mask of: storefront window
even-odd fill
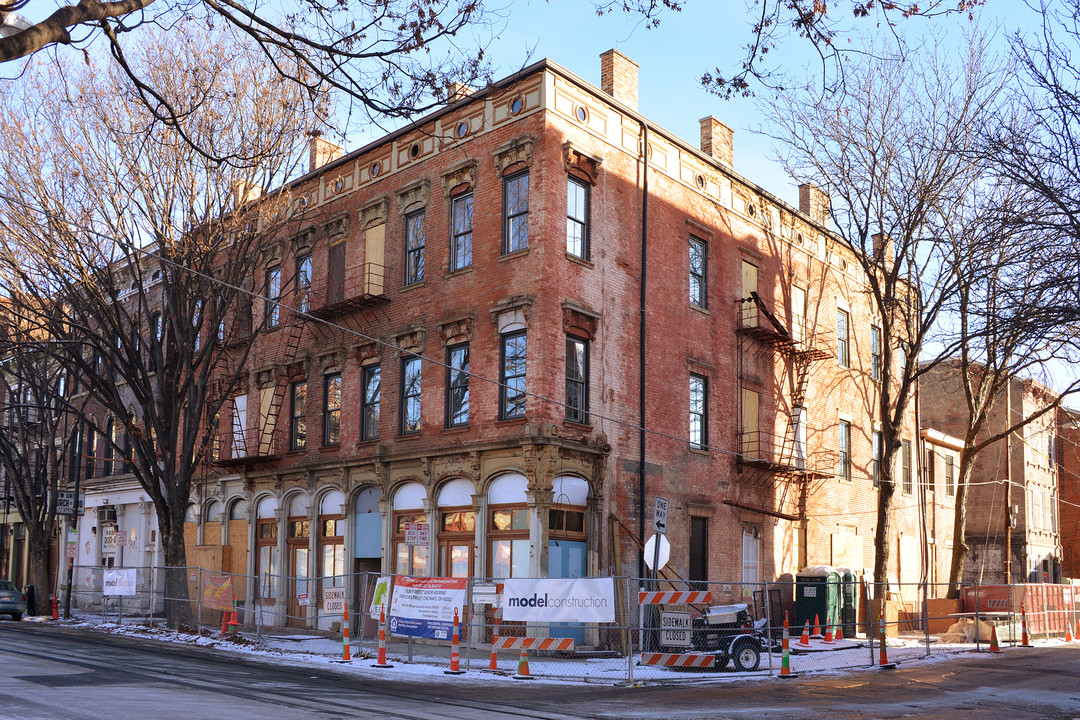
[[[406,541],[406,525],[413,523],[420,525],[428,524],[428,516],[423,508],[427,490],[420,483],[412,482],[400,487],[394,494],[394,521],[395,572],[408,575],[425,576],[429,574],[429,547],[420,545],[409,545]]]

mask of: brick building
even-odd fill
[[[1062,553],[1062,575],[1066,578],[1072,578],[1074,583],[1080,578],[1080,410],[1067,408],[1058,408],[1058,431],[1056,448],[1060,494],[1059,509],[1059,530]]]
[[[313,141],[311,172],[285,189],[294,197],[285,232],[276,233],[254,287],[266,297],[252,305],[250,321],[268,327],[251,356],[247,382],[220,422],[213,473],[190,510],[191,559],[260,578],[259,596],[270,611],[303,616],[293,580],[363,570],[480,577],[638,574],[636,537],[647,524],[655,495],[670,499],[671,570],[691,579],[761,582],[820,562],[862,569],[873,565],[878,435],[874,420],[882,344],[855,257],[827,232],[828,198],[811,186],[802,187],[796,208],[734,171],[733,132],[715,118],[703,118],[697,147],[648,122],[637,111],[637,65],[614,50],[602,55],[600,89],[547,60],[480,91],[461,95],[438,112],[347,155],[322,140]],[[916,579],[926,573],[922,542],[918,439],[911,411],[900,456],[890,575]],[[404,526],[413,521],[433,528],[427,547],[405,544]]]
[[[1058,532],[1058,466],[1055,445],[1057,441],[1057,414],[1051,411],[982,451],[973,468],[968,495],[965,533],[970,550],[965,566],[963,581],[1000,583],[1004,580],[1006,507],[1011,507],[1011,582],[1059,582],[1061,577],[1062,547]],[[922,421],[926,424],[961,437],[965,434],[967,415],[958,367],[953,364],[943,364],[924,376],[920,384]],[[1046,407],[1056,399],[1052,390],[1032,380],[1013,378],[995,400],[980,438],[998,433]]]

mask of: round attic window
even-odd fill
[[[756,213],[756,208],[754,204],[749,201],[746,206],[747,214],[751,217],[755,217]]]
[[[369,171],[372,178],[378,177],[381,172],[381,164],[378,160],[371,163]]]
[[[706,183],[705,178],[703,174],[697,174],[695,178],[695,183],[699,189],[704,189]]]
[[[466,121],[462,121],[457,125],[456,130],[456,134],[458,138],[462,138],[466,136],[469,130],[469,126]]]
[[[333,190],[336,192],[340,192],[343,188],[344,183],[343,182],[343,178],[339,177],[333,182]]]
[[[419,156],[421,149],[419,142],[414,142],[409,149],[409,155],[410,159],[415,159]]]
[[[575,110],[575,114],[577,118],[580,122],[586,122],[588,118],[588,109],[581,105],[578,105]]]
[[[511,100],[508,107],[511,115],[518,115],[523,110],[524,104],[523,98],[521,96],[517,96]]]
[[[804,234],[800,232],[796,234],[796,241],[798,245],[803,245],[805,241]]]

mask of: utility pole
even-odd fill
[[[1003,538],[1003,558],[1004,584],[1011,584],[1012,572],[1011,543],[1013,517],[1012,504],[1012,433],[1008,432],[1006,437],[1005,500]],[[1005,428],[1007,431],[1011,424],[1011,395],[1012,377],[1006,381],[1006,393]]]

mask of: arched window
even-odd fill
[[[259,589],[261,599],[272,604],[276,596],[276,583],[275,578],[280,572],[278,544],[278,521],[276,517],[279,502],[273,497],[266,497],[257,505],[256,546],[256,572],[259,578]]]
[[[206,507],[205,516],[205,522],[220,522],[222,518],[222,507],[221,503],[215,500],[210,502]]]
[[[193,523],[197,521],[197,509],[195,503],[189,503],[186,508],[184,518],[185,523]]]
[[[490,552],[490,576],[494,578],[517,577],[529,577],[530,571],[529,510],[526,501],[527,478],[519,474],[507,474],[497,478],[490,484],[487,495],[488,501]]]
[[[472,497],[475,491],[472,481],[463,478],[456,478],[442,485],[438,495],[439,541],[439,575],[445,577],[470,577],[473,571],[473,556],[472,550],[475,538],[475,514]]]
[[[344,543],[344,516],[341,511],[344,500],[344,494],[335,490],[325,495],[320,502],[319,531],[320,574],[324,579],[323,586],[342,586],[344,582],[345,566]]]
[[[103,476],[107,477],[113,475],[114,444],[117,440],[115,423],[113,419],[109,419],[106,426],[106,437],[104,453]]]
[[[423,507],[426,496],[426,489],[419,482],[410,482],[399,487],[394,495],[393,506],[394,516],[395,572],[410,575],[426,575],[428,571],[428,547],[419,545],[409,545],[406,541],[406,526],[410,524],[428,525],[428,519]]]
[[[588,483],[583,479],[572,476],[558,476],[553,481],[553,501],[549,512],[548,535],[548,577],[561,578],[583,577],[586,573],[587,529],[586,525],[588,490]]]
[[[286,574],[293,579],[287,597],[287,625],[303,626],[307,608],[301,604],[301,595],[309,595],[308,576],[311,531],[310,524],[310,496],[306,493],[300,493],[293,496],[288,504],[286,545],[287,557]]]

